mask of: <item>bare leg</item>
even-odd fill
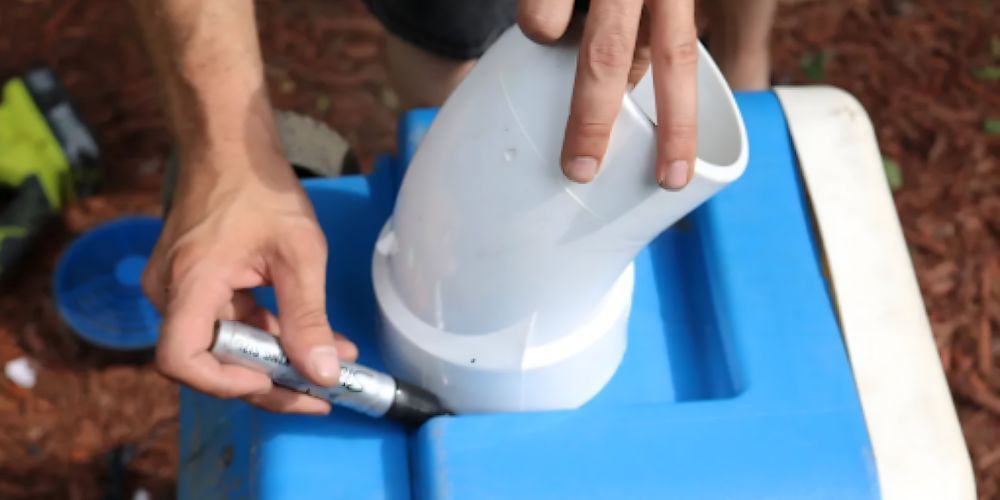
[[[387,34],[386,49],[386,58],[389,82],[399,96],[402,109],[410,109],[416,107],[439,107],[451,92],[461,81],[474,64],[474,60],[461,61],[442,57],[422,49],[391,34]]]
[[[733,90],[758,90],[770,87],[770,35],[778,0],[708,0],[706,4],[709,21],[709,47],[712,54]]]

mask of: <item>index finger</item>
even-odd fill
[[[191,275],[176,283],[167,294],[166,312],[161,328],[161,336],[157,346],[157,364],[164,374],[199,391],[221,398],[231,398],[268,391],[272,385],[270,379],[265,375],[236,365],[220,363],[209,351],[212,341],[215,322],[233,298],[232,288],[220,277]]]
[[[657,155],[656,178],[661,186],[668,189],[680,189],[687,185],[693,174],[697,149],[697,73],[698,49],[693,0],[653,0],[648,3],[651,19],[651,39],[652,71],[655,95],[657,119]]]
[[[642,0],[593,0],[588,12],[576,70],[576,75],[561,157],[561,163],[565,176],[574,181],[584,183],[591,181],[595,177],[607,148],[613,124],[619,112],[628,81],[628,75],[631,68],[642,5]]]
[[[307,230],[297,233],[278,244],[269,265],[274,284],[279,313],[282,343],[292,364],[311,381],[320,385],[329,386],[336,383],[340,374],[339,358],[341,354],[336,347],[336,338],[328,319],[326,301],[326,272],[327,255],[326,242],[319,228],[310,226]]]

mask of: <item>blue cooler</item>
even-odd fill
[[[744,176],[657,239],[636,258],[636,280],[627,351],[617,374],[596,398],[579,410],[535,413],[485,414],[434,418],[416,432],[337,408],[327,417],[274,414],[236,401],[222,401],[182,388],[179,497],[193,499],[222,498],[302,499],[317,498],[378,499],[691,498],[831,498],[877,498],[883,495],[873,445],[822,260],[809,205],[783,109],[774,92],[737,95],[749,135],[750,161]],[[372,253],[377,235],[391,212],[404,169],[434,116],[434,110],[417,110],[404,116],[399,125],[399,156],[380,158],[373,175],[305,181],[330,246],[327,297],[332,326],[359,344],[361,364],[382,368],[375,336],[376,311],[370,274]],[[271,308],[275,304],[270,290],[261,289],[257,297]]]

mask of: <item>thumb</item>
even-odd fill
[[[325,296],[326,244],[320,234],[303,238],[289,238],[280,245],[270,265],[271,278],[274,285],[279,313],[278,317],[281,343],[294,367],[314,383],[325,386],[337,384],[340,369],[334,335],[328,321]]]

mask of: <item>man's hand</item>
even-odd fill
[[[334,335],[328,323],[325,308],[326,244],[309,202],[282,153],[265,87],[252,0],[131,0],[166,96],[166,109],[181,157],[172,209],[143,278],[143,289],[164,316],[156,357],[162,373],[203,392],[226,398],[238,397],[275,411],[322,413],[329,411],[328,403],[273,386],[267,376],[238,366],[220,364],[209,352],[216,319],[239,319],[279,336],[292,364],[315,384],[333,385],[339,377],[339,359],[355,359],[357,349],[347,340]],[[256,305],[248,289],[267,284],[274,285],[279,311],[278,318]]]
[[[698,49],[693,0],[647,0],[645,12],[642,0],[591,0],[582,37],[569,118],[567,123],[561,159],[562,169],[569,179],[583,183],[591,181],[596,175],[607,148],[613,124],[618,114],[626,88],[638,82],[651,62],[656,99],[658,152],[655,174],[658,183],[666,189],[682,189],[692,177],[697,145],[697,69]],[[539,43],[552,43],[564,35],[570,22],[574,6],[574,0],[519,0],[518,22],[525,34]]]
[[[216,319],[237,319],[281,336],[281,341],[295,367],[314,382],[323,385],[335,384],[339,375],[338,357],[354,360],[358,352],[350,342],[332,332],[327,321],[325,299],[326,244],[309,203],[287,164],[277,154],[269,158],[260,156],[250,161],[275,164],[260,167],[289,173],[281,183],[264,185],[251,176],[199,177],[198,182],[179,186],[172,209],[143,278],[143,289],[165,316],[156,359],[163,373],[198,390],[223,398],[240,397],[272,411],[328,413],[328,403],[273,386],[267,376],[237,366],[221,364],[208,352]],[[280,313],[278,318],[256,304],[248,289],[273,283]],[[204,158],[182,167],[188,170],[213,171],[207,164],[220,161],[239,162],[246,158]]]

